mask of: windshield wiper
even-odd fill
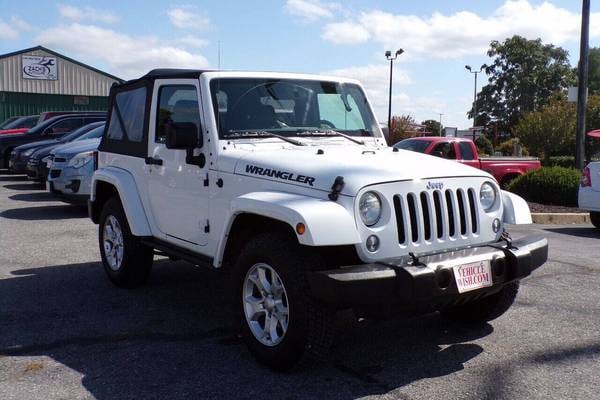
[[[359,139],[357,139],[349,135],[333,130],[309,130],[303,131],[297,133],[298,136],[338,136],[343,137],[351,141],[360,145],[365,145],[365,142]]]
[[[242,138],[249,137],[270,138],[268,137],[276,138],[298,146],[305,146],[306,144],[300,141],[281,135],[265,131],[230,131],[230,133],[224,135],[223,138]]]

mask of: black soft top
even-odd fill
[[[202,73],[212,71],[210,70],[180,69],[174,69],[164,68],[162,69],[153,69],[141,77],[118,84],[117,82],[112,86],[118,88],[130,86],[135,86],[141,82],[152,83],[157,79],[175,79],[198,78]]]

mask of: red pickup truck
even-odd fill
[[[537,169],[541,167],[539,159],[532,157],[486,157],[482,159],[478,158],[477,148],[471,139],[448,137],[416,137],[403,140],[394,145],[395,148],[414,151],[454,160],[461,163],[477,168],[481,169],[493,175],[498,182],[504,187],[511,180],[531,170]]]

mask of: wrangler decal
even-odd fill
[[[278,179],[293,181],[306,184],[312,186],[316,178],[313,177],[297,174],[290,172],[260,167],[248,164],[246,167],[246,173],[248,173],[256,175],[274,177]]]

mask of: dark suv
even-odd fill
[[[92,112],[88,113],[67,114],[53,117],[32,128],[24,134],[0,136],[0,166],[6,168],[10,168],[9,162],[12,150],[16,147],[25,144],[50,139],[55,139],[82,126],[93,122],[104,121],[106,118],[106,112]],[[13,161],[18,162],[18,160]]]

